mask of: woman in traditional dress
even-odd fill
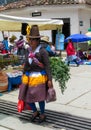
[[[45,112],[45,108],[46,92],[46,83],[48,87],[53,87],[51,71],[50,70],[50,65],[49,61],[48,52],[42,47],[40,43],[40,39],[41,37],[39,33],[39,29],[37,25],[33,25],[31,28],[30,33],[30,35],[28,36],[30,48],[28,48],[28,52],[24,68],[24,73],[22,77],[22,84],[20,88],[19,99],[23,99],[25,102],[29,104],[33,111],[33,116],[32,114],[31,120],[32,122],[35,121],[36,117],[39,117],[39,121],[40,123],[46,120]],[[36,104],[36,102],[38,102],[40,109],[40,114],[39,111],[37,109]]]

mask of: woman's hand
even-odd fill
[[[53,88],[53,84],[51,80],[48,80],[48,86],[49,88]]]

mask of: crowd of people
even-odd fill
[[[24,51],[23,50],[25,45],[25,41],[22,35],[18,38],[20,39],[17,39],[17,37],[13,35],[11,36],[13,37],[8,38],[10,37],[6,34],[4,34],[3,39],[0,43],[0,51],[2,54],[6,54],[9,53],[14,54],[23,55]]]
[[[20,64],[23,64],[25,62],[27,50],[29,47],[29,42],[28,44],[27,38],[26,38],[22,35],[18,36],[20,37],[18,38],[14,35],[13,35],[9,38],[10,37],[6,34],[4,34],[3,37],[3,39],[0,43],[0,53],[3,54],[10,54],[17,55],[19,58]],[[57,51],[56,52],[55,46],[52,44],[50,44],[49,39],[49,37],[48,36],[44,36],[40,38],[40,42],[42,46],[46,49],[50,57],[51,56],[57,56],[61,53]]]
[[[20,35],[18,40],[17,37],[13,35],[9,38],[7,34],[4,34],[3,42],[2,40],[0,43],[0,53],[5,54],[13,54],[18,56],[21,62],[19,63],[22,64],[25,62],[27,50],[29,47],[28,41],[26,40],[25,39],[23,35]],[[90,51],[89,49],[87,52],[83,52],[81,48],[78,48],[76,51],[73,43],[70,38],[66,44],[65,48],[67,55],[67,63],[68,67],[71,61],[72,61],[76,63],[78,67],[79,65],[79,61],[82,60],[91,60],[91,53],[89,53]],[[49,42],[49,38],[48,36],[44,36],[40,38],[40,42],[42,46],[43,47],[45,48],[49,55],[50,56],[58,56],[60,55],[60,51],[57,51],[55,48],[55,47],[52,42]]]
[[[17,37],[14,35],[13,35],[9,38],[7,34],[4,34],[3,39],[4,40],[0,42],[0,53],[4,54],[9,53],[14,54],[21,55],[21,56],[25,54],[25,51],[28,47],[29,49],[29,45],[28,42],[24,37],[23,35],[20,35],[18,40]],[[59,55],[59,51],[56,51],[55,46],[50,42],[49,41],[49,37],[48,36],[44,36],[42,37],[41,37],[40,41],[43,47],[46,49],[50,56],[55,56]]]

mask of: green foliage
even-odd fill
[[[58,81],[60,89],[61,89],[62,94],[63,94],[65,90],[67,87],[66,88],[66,83],[70,78],[70,72],[69,74],[70,70],[69,67],[64,63],[60,57],[50,57],[50,65],[52,73],[52,75],[56,82],[57,81]]]

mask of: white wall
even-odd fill
[[[86,33],[88,28],[89,28],[89,20],[91,17],[91,8],[84,5],[85,4],[77,5],[79,4],[74,5],[72,4],[70,5],[56,5],[52,6],[54,5],[46,6],[47,5],[43,6],[31,6],[31,8],[29,7],[21,9],[13,10],[7,11],[9,10],[2,12],[5,14],[7,14],[17,16],[28,17],[32,17],[31,13],[32,15],[32,11],[33,12],[37,10],[37,11],[41,11],[42,12],[42,16],[36,17],[37,18],[60,18],[58,19],[63,18],[70,18],[71,23],[70,24],[70,30],[71,34],[77,33],[81,33],[79,32],[82,31],[82,33]],[[84,21],[84,26],[80,27],[79,25],[79,21],[81,20]],[[47,34],[46,32],[45,36]],[[51,35],[51,33],[48,34]]]
[[[91,15],[91,11],[87,10],[79,10],[79,21],[83,21],[83,26],[80,27],[80,29],[84,35],[86,32],[88,32],[88,28],[90,28],[90,23]]]
[[[65,18],[70,18],[70,30],[71,34],[78,33],[80,33],[79,22],[79,15],[78,17],[79,13],[78,15],[79,11],[78,13],[78,8],[71,7],[67,8],[69,7],[61,7],[63,8],[59,7],[53,7],[51,10],[49,7],[49,12],[47,11],[46,13],[46,11],[42,14],[44,15],[40,17],[41,19],[41,17],[44,18],[60,18],[58,19]]]

